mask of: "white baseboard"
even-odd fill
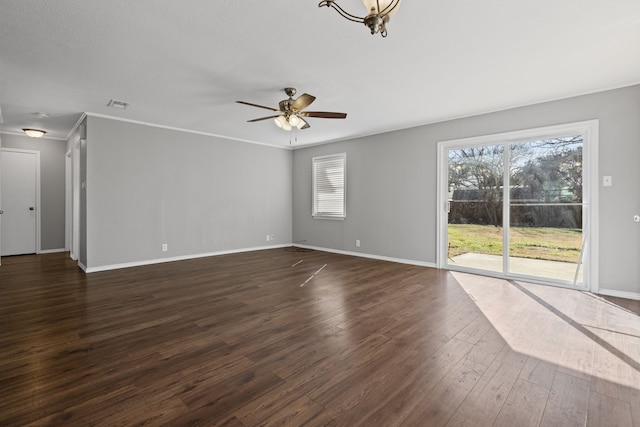
[[[261,250],[274,249],[287,247],[291,244],[283,244],[281,245],[276,245],[237,249],[188,255],[172,257],[155,259],[107,265],[87,268],[79,263],[80,267],[87,273],[91,273],[126,268],[142,266],[162,263],[186,260],[207,257],[239,253]]]
[[[397,258],[390,257],[370,254],[364,253],[347,251],[313,246],[297,244],[293,244],[290,246],[296,247],[315,250],[346,255],[392,262],[420,266],[425,267],[436,268],[436,264],[427,262]]]
[[[610,296],[627,299],[636,300],[640,300],[640,293],[627,292],[623,291],[612,290],[604,289],[599,289],[597,293],[603,295]]]
[[[86,273],[87,273],[87,269],[88,270],[86,266],[85,265],[78,261],[78,266]]]
[[[41,250],[37,253],[39,254],[43,254],[56,253],[64,252],[67,250],[64,248],[61,248],[57,249],[53,249]]]

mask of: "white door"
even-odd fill
[[[4,256],[36,253],[37,233],[37,188],[38,166],[39,161],[37,152],[31,152],[3,149],[0,153],[0,180],[2,197],[0,207],[3,212],[0,222],[2,240],[0,244],[0,255]]]

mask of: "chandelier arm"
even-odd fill
[[[392,11],[399,5],[400,1],[401,0],[393,0],[381,11],[379,11],[379,15],[384,16],[388,15],[391,11]]]
[[[332,8],[338,12],[341,16],[353,22],[364,23],[364,18],[353,15],[345,11],[338,5],[332,0],[324,0],[319,3],[318,7],[326,6]]]

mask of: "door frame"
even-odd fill
[[[579,134],[583,136],[583,204],[584,208],[583,227],[583,289],[597,294],[599,287],[598,279],[599,275],[599,227],[597,214],[598,210],[599,181],[597,156],[598,150],[599,120],[589,120],[558,125],[542,127],[460,139],[442,141],[438,142],[437,187],[437,251],[436,261],[437,267],[502,278],[523,278],[528,281],[559,286],[563,285],[520,275],[510,274],[506,271],[501,273],[469,268],[452,268],[447,263],[448,247],[448,214],[447,210],[448,196],[448,150],[452,148],[463,148],[480,145],[489,145],[506,144],[532,139],[539,139],[569,134]],[[509,236],[505,234],[504,240]]]
[[[66,154],[65,161],[66,159],[65,176],[66,181],[65,202],[65,222],[66,226],[65,233],[65,247],[69,254],[70,258],[75,261],[78,261],[79,241],[79,210],[80,188],[79,166],[80,150],[80,138],[78,138],[70,147]]]
[[[0,153],[7,152],[14,152],[26,154],[34,154],[36,163],[36,196],[35,200],[36,218],[36,254],[41,253],[41,199],[40,201],[41,195],[40,164],[40,151],[5,147],[0,147]],[[0,197],[2,197],[1,193]]]

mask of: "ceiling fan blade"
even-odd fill
[[[299,119],[304,125],[298,129],[305,129],[310,127],[309,123],[301,117],[299,117]]]
[[[279,111],[275,108],[269,107],[256,104],[243,101],[235,101],[238,103],[255,107],[266,109],[273,111]]]
[[[316,111],[312,112],[304,112],[298,113],[301,115],[307,117],[325,118],[340,119],[344,119],[347,117],[347,113],[329,112],[323,112]]]
[[[291,110],[296,111],[298,112],[302,110],[312,103],[316,98],[313,96],[306,93],[304,93],[296,99],[291,105]]]
[[[282,115],[283,114],[276,114],[278,115],[274,115],[260,118],[249,120],[246,122],[255,122],[270,119],[278,117]]]

